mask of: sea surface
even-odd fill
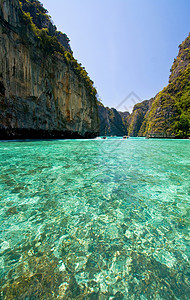
[[[42,299],[143,299],[190,299],[190,144],[190,140],[171,140],[132,138],[125,140],[114,138],[105,140],[65,140],[0,142],[0,299],[23,299],[27,300]]]

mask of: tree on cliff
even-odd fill
[[[183,137],[188,135],[190,127],[190,124],[189,119],[187,115],[183,113],[184,114],[181,114],[179,121],[178,120],[175,124],[175,129],[177,134],[181,136],[182,135]]]

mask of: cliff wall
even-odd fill
[[[51,41],[43,28],[40,32],[40,36],[36,34],[34,25],[23,12],[18,0],[0,0],[0,35],[1,39],[0,48],[0,139],[9,138],[44,138],[79,137],[92,137],[97,135],[99,131],[99,121],[96,97],[96,93],[92,86],[92,83],[84,71],[68,51],[64,51],[60,52],[55,50],[52,45],[62,49],[55,36]]]
[[[159,93],[157,95],[154,100],[149,113],[147,116],[146,125],[144,130],[144,134],[150,137],[177,138],[184,138],[190,136],[190,34],[185,40],[179,47],[179,53],[177,57],[174,61],[173,65],[171,69],[171,74],[169,80],[169,84]]]
[[[120,136],[127,135],[127,128],[124,122],[120,113],[116,109],[112,108],[105,107],[100,103],[99,102],[98,107],[100,122],[100,135],[103,136]]]
[[[128,129],[128,134],[131,136],[144,136],[156,138],[186,138],[190,136],[190,34],[179,47],[179,52],[177,58],[175,59],[172,67],[168,85],[152,99],[144,101],[135,105],[131,114],[126,119],[126,125]]]
[[[128,130],[128,134],[131,136],[135,137],[140,136],[144,136],[144,129],[143,129],[145,125],[144,125],[146,121],[147,115],[151,107],[153,100],[153,99],[149,100],[146,100],[142,102],[135,105],[132,112],[128,118],[127,117]]]

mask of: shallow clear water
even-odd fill
[[[106,140],[73,140],[14,142],[0,142],[0,278],[1,292],[0,299],[159,299],[189,299],[190,267],[189,263],[190,247],[189,221],[190,211],[190,140],[151,140],[131,138],[127,140],[114,139]]]

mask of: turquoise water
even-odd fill
[[[0,299],[168,299],[189,299],[190,291],[190,266],[189,262],[190,250],[189,218],[190,212],[190,140],[151,140],[131,138],[127,140],[114,139],[106,140],[69,140],[18,142],[0,142],[0,149],[0,292]]]

